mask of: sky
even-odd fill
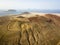
[[[1,11],[3,9],[60,9],[60,0],[0,0],[0,7]]]

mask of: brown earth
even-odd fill
[[[16,17],[12,16],[4,16],[0,17],[0,45],[60,45],[60,17],[55,15],[49,14],[44,15],[46,16],[38,16],[38,15],[34,17],[28,17],[30,18],[19,16]]]

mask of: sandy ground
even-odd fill
[[[7,16],[17,17],[21,16],[29,18],[30,17],[41,16],[45,16],[47,14],[51,14],[55,15],[60,16],[60,14],[58,13],[41,13],[35,12],[31,12],[28,14],[17,14],[13,15],[11,14]]]
[[[39,15],[40,16],[45,16],[45,14],[50,14],[48,13],[42,13],[30,12],[30,14],[24,14],[20,16],[27,17],[31,17]],[[49,13],[55,15],[60,16],[60,14],[56,13]]]

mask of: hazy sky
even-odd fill
[[[0,0],[0,9],[60,9],[60,0]]]

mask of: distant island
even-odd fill
[[[18,10],[10,9],[8,11],[16,12]]]

